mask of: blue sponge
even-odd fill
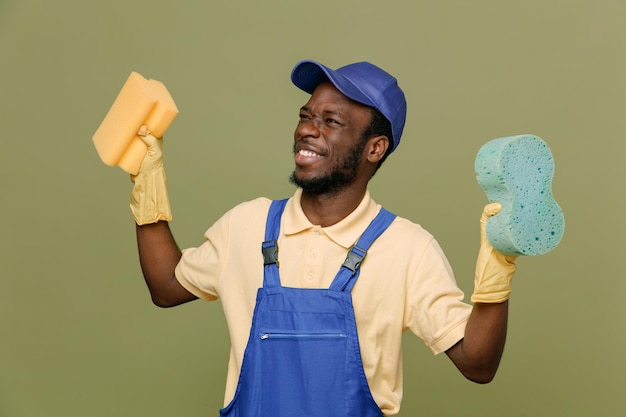
[[[506,255],[524,255],[535,256],[544,254],[552,250],[559,244],[564,232],[564,218],[562,210],[553,197],[551,187],[554,170],[554,163],[551,151],[545,142],[539,137],[527,134],[491,140],[480,148],[475,161],[475,170],[480,187],[485,191],[489,202],[498,202],[502,204],[501,212],[490,218],[487,224],[487,237],[494,248]]]

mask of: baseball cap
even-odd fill
[[[390,152],[393,152],[399,143],[405,123],[406,115],[406,101],[403,91],[398,87],[397,79],[380,68],[368,62],[361,62],[350,64],[334,70],[312,60],[304,60],[297,63],[291,72],[291,79],[294,85],[311,95],[318,85],[328,80],[342,93],[349,98],[359,103],[378,109],[391,123],[393,137]]]

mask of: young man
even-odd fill
[[[165,308],[197,299],[221,299],[232,342],[223,416],[376,416],[397,414],[402,393],[401,334],[408,328],[421,338],[435,354],[445,352],[465,377],[481,384],[493,380],[505,343],[509,293],[515,268],[514,257],[506,257],[491,248],[483,230],[488,217],[499,212],[499,203],[486,206],[481,219],[481,245],[476,266],[473,305],[465,304],[448,262],[434,238],[418,225],[388,213],[370,198],[367,184],[386,157],[399,146],[406,115],[406,102],[395,78],[376,66],[362,61],[334,70],[313,61],[301,61],[292,69],[292,83],[312,95],[300,110],[293,143],[295,167],[290,180],[298,187],[295,194],[275,213],[270,199],[262,198],[237,205],[208,229],[203,245],[180,252],[167,224],[171,218],[162,161],[161,141],[142,128],[139,133],[150,148],[139,173],[134,178],[131,207],[136,220],[139,255],[144,276],[155,304]],[[362,251],[360,236],[370,237],[369,226],[381,216],[388,220]]]

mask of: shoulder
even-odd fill
[[[252,200],[246,201],[239,204],[232,208],[227,214],[229,214],[232,216],[266,216],[270,206],[272,200],[266,197],[259,197]]]
[[[384,251],[392,253],[395,259],[403,259],[408,261],[415,266],[426,259],[430,260],[434,258],[445,258],[443,251],[433,235],[419,224],[401,216],[397,216],[385,232],[379,237],[378,248],[385,247]]]
[[[258,197],[258,198],[240,203],[235,206],[222,215],[206,232],[207,237],[212,234],[225,234],[238,233],[243,231],[252,232],[258,230],[264,230],[267,216],[272,200],[265,197]]]
[[[406,239],[412,242],[429,242],[433,239],[433,235],[421,226],[421,225],[401,216],[396,216],[396,217],[389,227],[387,233],[389,235],[395,239]]]

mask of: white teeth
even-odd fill
[[[307,150],[300,150],[299,153],[301,156],[310,157],[314,157],[318,155],[314,152]]]

